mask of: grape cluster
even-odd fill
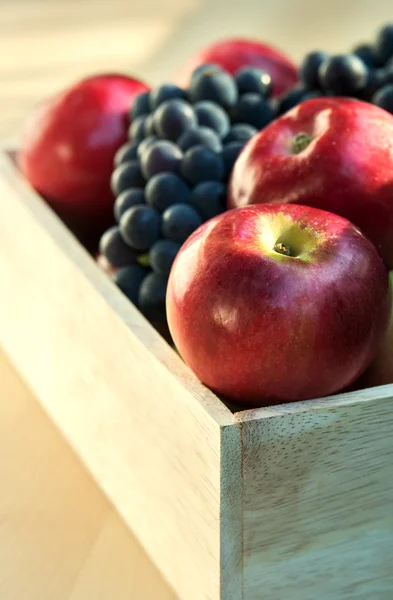
[[[320,50],[311,52],[305,56],[299,68],[299,83],[279,98],[278,102],[277,113],[282,114],[291,108],[308,99],[324,96],[343,96],[356,98],[379,106],[393,114],[393,25],[386,25],[379,30],[374,44],[361,44],[355,47],[350,54],[330,55],[326,52]]]
[[[114,213],[116,224],[101,237],[100,251],[116,270],[113,280],[147,318],[156,324],[165,322],[165,300],[168,277],[173,262],[182,244],[201,224],[225,210],[227,185],[234,163],[247,141],[275,117],[275,109],[271,96],[271,77],[257,68],[242,68],[233,77],[214,64],[205,64],[194,70],[188,90],[184,90],[173,84],[165,84],[138,96],[133,103],[130,112],[129,141],[117,151],[110,187],[115,195]]]

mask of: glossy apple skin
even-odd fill
[[[240,406],[253,407],[325,396],[343,389],[359,377],[375,356],[388,324],[391,296],[387,269],[373,244],[355,227],[345,219],[316,209],[294,205],[258,205],[226,212],[201,226],[183,245],[172,267],[167,291],[167,316],[172,337],[182,357],[203,383]],[[264,220],[280,214],[289,215],[292,221],[315,232],[315,239],[324,240],[317,244],[311,261],[280,255],[280,260],[273,259],[261,246],[261,234],[265,228]]]
[[[148,89],[141,81],[121,75],[109,74],[84,79],[40,105],[29,121],[23,136],[17,159],[20,169],[29,182],[50,204],[71,229],[88,244],[95,242],[106,228],[113,222],[113,197],[109,185],[115,151],[126,141],[129,124],[128,114],[133,98]]]
[[[393,116],[378,107],[359,101],[343,98],[318,98],[303,103],[269,125],[249,142],[239,157],[233,170],[228,195],[228,208],[260,203],[294,203],[317,207],[345,217],[361,228],[380,250],[389,268],[393,268]],[[307,148],[298,154],[291,153],[290,147],[295,136],[302,131],[314,138]]]
[[[384,337],[376,357],[370,366],[356,384],[356,389],[367,388],[382,385],[393,384],[393,304],[392,302],[391,310],[391,314],[389,326],[387,333]],[[393,287],[393,270],[390,273],[391,286]]]
[[[230,38],[211,45],[196,54],[182,67],[177,75],[176,80],[180,86],[187,87],[194,69],[204,63],[216,63],[232,75],[243,66],[253,66],[264,70],[270,74],[273,84],[273,95],[279,95],[293,86],[297,81],[297,69],[295,64],[281,51],[271,46],[255,40],[236,38]]]

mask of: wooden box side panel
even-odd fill
[[[0,183],[1,218],[0,223],[0,341],[40,399],[42,404],[140,540],[180,597],[189,600],[218,600],[220,596],[221,563],[220,528],[226,519],[222,519],[221,487],[226,485],[221,462],[221,452],[240,454],[240,433],[229,411],[195,381],[171,350],[166,357],[166,344],[135,309],[97,268],[92,260],[39,198],[18,180],[12,167],[4,163]],[[225,568],[231,573],[240,553],[240,536]],[[230,600],[240,600],[240,588],[224,598]],[[223,442],[222,428],[235,428]],[[165,366],[165,360],[171,360],[175,377]]]
[[[221,481],[220,490],[221,494],[220,509],[220,563],[221,577],[220,600],[243,600],[243,497],[242,464],[241,426],[228,425],[221,428]]]
[[[374,389],[361,392],[357,401],[338,405],[334,398],[317,408],[293,409],[272,411],[263,419],[245,421],[242,426],[244,494],[244,600],[371,600],[391,600],[393,595],[393,394],[387,386],[378,389],[382,398],[373,400]]]

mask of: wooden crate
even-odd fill
[[[393,600],[393,385],[304,402],[233,413],[216,396],[200,384],[178,356],[104,274],[45,203],[22,181],[7,153],[1,155],[0,196],[0,341],[43,405],[182,600]]]

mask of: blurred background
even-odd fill
[[[0,134],[3,139],[16,137],[32,107],[42,98],[49,95],[85,75],[106,71],[124,72],[134,74],[152,84],[169,79],[190,54],[209,42],[231,35],[254,37],[272,43],[298,61],[309,50],[347,51],[360,41],[372,41],[379,26],[388,21],[393,21],[392,3],[388,0],[217,0],[0,0]]]

